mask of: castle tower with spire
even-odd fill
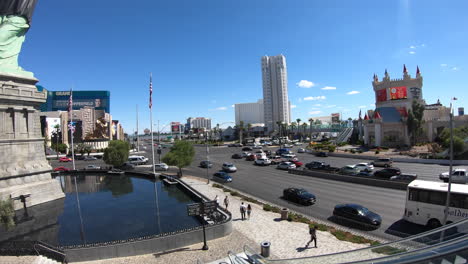
[[[416,77],[413,79],[407,70],[406,65],[403,65],[403,74],[402,78],[395,79],[391,79],[387,69],[385,69],[384,76],[381,81],[375,73],[373,76],[372,84],[375,94],[375,101],[376,109],[367,113],[363,122],[364,129],[363,139],[366,144],[378,146],[393,146],[405,144],[409,145],[409,140],[406,122],[409,109],[411,110],[414,99],[424,106],[425,102],[422,97],[423,78],[418,66],[416,69]]]

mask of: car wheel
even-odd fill
[[[436,219],[430,219],[427,224],[428,227],[432,229],[433,229],[437,228],[441,226],[441,223]]]

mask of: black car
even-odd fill
[[[374,172],[374,176],[377,177],[390,179],[389,178],[396,175],[400,175],[401,174],[401,170],[398,168],[392,167],[388,167],[390,168],[385,168],[378,171]]]
[[[305,166],[306,168],[311,170],[314,169],[319,170],[323,169],[322,170],[330,167],[330,165],[323,162],[315,161],[311,161],[313,162],[306,163]]]
[[[315,155],[315,156],[320,157],[328,157],[328,154],[325,152],[317,152]]]
[[[355,176],[364,177],[371,177],[373,176],[372,173],[364,171],[360,171],[360,172],[355,175]]]
[[[135,168],[135,165],[132,164],[128,162],[123,163],[121,166],[118,166],[118,169],[125,170],[131,170]]]
[[[230,157],[233,159],[242,159],[242,155],[240,154],[235,153],[236,154],[234,154]]]
[[[333,211],[333,216],[343,219],[373,227],[379,227],[382,221],[381,216],[360,205],[356,204],[340,204],[336,205]]]
[[[203,168],[211,168],[213,164],[212,165],[211,161],[201,161],[200,163],[200,167]]]
[[[315,203],[316,201],[316,196],[309,192],[304,189],[298,188],[288,188],[283,190],[283,198],[287,200],[301,204],[307,205],[311,205]]]
[[[252,147],[246,146],[247,147],[243,147],[242,150],[243,151],[252,151],[253,150]]]
[[[273,153],[269,150],[264,150],[263,152],[268,156],[272,154]]]

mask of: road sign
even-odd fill
[[[199,203],[193,203],[195,204],[191,204],[187,205],[187,208],[188,216],[192,216],[201,215],[201,204]]]
[[[187,205],[187,211],[189,216],[201,215],[213,213],[215,211],[216,211],[217,206],[217,202],[215,201],[207,201],[209,202],[199,203],[195,203]]]

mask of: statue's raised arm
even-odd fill
[[[18,64],[18,57],[21,50],[21,46],[25,39],[25,35],[30,26],[33,13],[37,0],[0,0],[0,73],[3,73],[19,75],[27,77],[33,77],[33,73],[23,70]]]

